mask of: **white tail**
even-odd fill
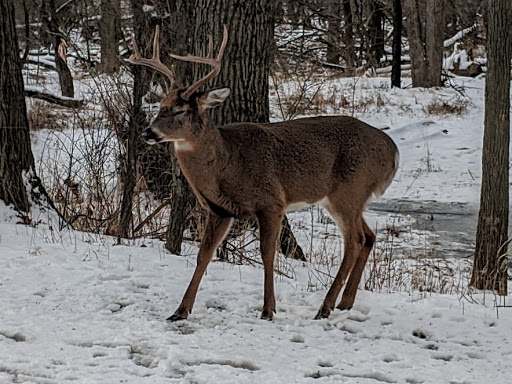
[[[344,260],[315,318],[327,318],[334,307],[342,287],[346,286],[338,309],[350,309],[353,304],[364,267],[376,238],[362,216],[365,205],[371,196],[382,194],[393,179],[398,165],[398,150],[393,141],[381,131],[352,117],[340,116],[317,117],[270,124],[237,123],[218,127],[208,119],[205,110],[221,104],[229,95],[229,89],[223,88],[205,92],[198,91],[207,81],[219,73],[223,53],[227,43],[227,31],[225,27],[219,55],[214,59],[211,38],[208,57],[204,58],[193,56],[172,56],[177,59],[211,65],[214,70],[188,88],[172,89],[161,103],[159,114],[143,135],[149,143],[173,141],[180,165],[201,205],[208,210],[208,217],[197,258],[197,266],[180,306],[169,319],[173,321],[187,318],[192,309],[201,279],[215,251],[227,233],[234,218],[256,217],[259,223],[261,252],[264,268],[264,301],[261,318],[271,320],[275,309],[273,274],[276,245],[285,212],[299,206],[321,203],[332,215],[344,235]],[[158,28],[154,43],[154,58],[143,59],[136,48],[129,62],[148,66],[165,74],[174,82],[175,74],[161,63],[158,56]]]

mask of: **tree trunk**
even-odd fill
[[[377,68],[380,64],[380,60],[384,53],[384,40],[383,17],[384,17],[383,10],[383,5],[379,2],[375,0],[371,0],[369,5],[370,9],[369,11],[370,15],[369,16],[370,20],[368,34],[368,40],[369,44],[368,51],[368,62],[371,67]]]
[[[404,12],[406,16],[406,22],[412,69],[412,87],[433,87],[441,85],[441,79],[444,35],[445,27],[443,6],[444,8],[444,0],[427,0],[423,1],[415,0],[404,0]]]
[[[355,68],[357,60],[355,52],[354,41],[354,37],[351,6],[350,0],[343,0],[343,15],[344,19],[343,34],[343,41],[345,48],[345,55],[344,55],[347,71],[351,72]]]
[[[2,62],[0,66],[0,122],[0,199],[8,205],[12,204],[16,210],[28,213],[30,206],[27,189],[24,179],[25,174],[33,174],[35,167],[30,142],[29,126],[27,117],[22,73],[15,27],[14,8],[11,0],[0,0],[0,51],[0,58]]]
[[[167,32],[163,34],[165,40],[161,50],[164,62],[168,55],[164,53],[169,50],[177,54],[206,54],[207,36],[212,34],[216,50],[222,39],[222,25],[227,24],[230,38],[224,55],[222,71],[207,88],[230,87],[231,94],[222,107],[214,110],[213,117],[218,124],[225,124],[233,122],[269,122],[268,79],[273,53],[273,12],[272,1],[264,0],[249,2],[238,0],[199,0],[195,3],[179,0],[168,4],[170,8],[163,11],[171,16],[163,22],[170,23],[164,28]],[[188,218],[197,201],[180,169],[176,157],[172,154],[170,164],[173,179],[170,187],[171,205],[171,214],[166,235],[166,249],[179,255]],[[210,70],[207,66],[175,61],[174,64],[178,80],[182,86],[190,84]],[[292,231],[285,231],[284,239],[291,254],[302,256],[293,236],[285,236]]]
[[[128,131],[120,136],[124,149],[124,153],[120,163],[120,175],[122,190],[122,201],[121,199],[118,233],[119,237],[128,238],[133,232],[133,198],[135,190],[137,178],[137,167],[138,147],[140,139],[141,127],[145,125],[145,115],[142,109],[142,98],[144,95],[144,68],[140,66],[132,66],[132,72],[134,77],[133,90],[133,103],[129,112],[129,118]],[[145,48],[145,30],[147,30],[147,19],[144,14],[143,7],[143,2],[140,0],[132,0],[132,8],[134,23],[134,35],[137,40],[137,46]]]
[[[394,15],[393,22],[393,30],[392,53],[392,63],[391,82],[391,86],[401,88],[401,56],[402,22],[402,11],[401,0],[393,0],[393,11]]]
[[[333,0],[328,3],[327,16],[327,20],[328,26],[326,39],[327,41],[327,47],[326,60],[328,63],[339,64],[340,59],[341,37],[341,29],[340,25],[341,15],[341,0]]]
[[[101,58],[100,71],[109,74],[114,74],[119,68],[120,63],[119,60],[117,32],[120,27],[120,0],[101,0],[101,22],[99,23],[99,27],[101,50]]]
[[[209,88],[226,87],[231,88],[231,94],[222,107],[214,110],[214,118],[218,124],[226,124],[234,122],[269,122],[269,86],[268,81],[273,54],[271,50],[273,39],[273,26],[274,26],[272,1],[266,0],[256,0],[248,2],[243,0],[197,0],[197,14],[195,20],[195,37],[193,41],[193,53],[205,52],[208,33],[212,34],[217,47],[222,39],[222,24],[228,25],[229,39],[226,49],[221,73],[209,84]],[[210,70],[207,66],[194,65],[194,77],[198,78]]]
[[[170,200],[170,209],[169,226],[166,235],[165,248],[169,250],[172,253],[177,254],[181,254],[181,246],[183,241],[184,233],[187,228],[188,219],[197,203],[196,199],[186,179],[182,173],[177,160],[174,155],[174,161],[172,164],[173,180],[172,189],[171,187],[172,194]]]
[[[67,43],[65,37],[59,29],[59,25],[58,18],[55,11],[56,9],[54,0],[43,0],[42,4],[41,13],[42,20],[44,20],[43,27],[48,35],[54,47],[55,62],[60,84],[62,95],[68,97],[74,97],[73,79],[67,63]]]
[[[488,0],[489,17],[487,43],[487,66],[488,70],[486,76],[484,130],[482,161],[482,180],[480,206],[477,228],[475,255],[471,285],[479,289],[494,290],[503,295],[507,295],[507,272],[509,197],[509,154],[510,132],[510,62],[512,58],[510,27],[512,20],[512,3],[508,0]]]

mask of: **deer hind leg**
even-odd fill
[[[226,218],[220,217],[210,212],[207,217],[205,230],[197,257],[197,263],[194,273],[180,305],[173,315],[166,320],[175,321],[186,319],[190,313],[194,304],[198,288],[207,267],[212,258],[215,251],[226,235],[232,223],[232,218]]]
[[[337,204],[330,201],[326,207],[338,224],[344,235],[344,258],[335,278],[315,318],[315,319],[328,318],[335,305],[336,301],[343,286],[349,277],[361,253],[365,240],[365,235],[363,229],[361,210],[354,211],[349,209],[343,208],[342,204]],[[353,206],[348,207],[353,209]]]
[[[261,315],[261,319],[272,320],[276,306],[274,290],[274,261],[276,249],[276,244],[280,233],[283,214],[259,213],[257,217],[259,225],[260,235],[260,242],[261,254],[264,267],[264,303]]]
[[[343,310],[348,310],[352,308],[361,278],[369,255],[372,249],[376,239],[376,237],[363,218],[362,222],[365,239],[364,242],[363,247],[355,263],[344,291],[342,297],[341,301],[337,308]]]

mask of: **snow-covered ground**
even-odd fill
[[[461,280],[452,295],[417,291],[413,283],[401,290],[391,283],[387,288],[359,291],[354,308],[349,312],[334,311],[328,320],[312,320],[326,292],[320,281],[322,266],[286,261],[286,276],[276,276],[277,313],[272,323],[260,320],[263,273],[260,267],[212,262],[204,279],[193,312],[188,321],[173,323],[164,321],[177,307],[193,271],[197,247],[187,243],[182,257],[169,254],[157,240],[142,239],[117,245],[114,238],[69,230],[57,231],[57,223],[43,214],[33,217],[36,227],[22,225],[10,209],[0,205],[0,383],[380,383],[480,383],[511,384],[512,343],[510,299],[497,298],[492,293],[467,293],[467,274],[453,277]],[[382,199],[478,203],[483,112],[483,79],[457,79],[465,88],[468,98],[460,98],[455,90],[388,89],[389,79],[338,79],[325,85],[322,93],[356,101],[345,109],[326,104],[326,113],[348,113],[385,130],[398,144],[401,154],[400,171]],[[312,210],[290,216],[295,228],[305,227],[297,233],[307,251],[333,263],[332,275],[343,252],[335,227],[327,222],[308,228]],[[40,161],[45,155],[57,156],[41,130],[33,136],[35,157]],[[406,222],[413,219],[404,216],[372,213],[368,218],[372,228],[385,226],[388,220]],[[468,107],[462,114],[432,114],[427,111],[442,103]],[[280,118],[273,95],[274,118]],[[362,285],[372,276],[367,270]],[[387,245],[380,232],[380,245]],[[410,247],[408,256],[414,256],[415,249]],[[423,270],[416,266],[415,274]]]
[[[349,312],[335,311],[328,320],[312,320],[326,291],[311,292],[308,288],[307,269],[296,264],[296,279],[276,277],[278,311],[273,322],[259,320],[262,298],[262,271],[258,268],[217,262],[210,265],[190,320],[178,323],[167,323],[165,319],[176,307],[193,270],[194,247],[188,247],[186,257],[171,255],[164,251],[160,243],[140,240],[127,245],[115,246],[115,239],[66,230],[60,233],[43,225],[34,228],[18,224],[9,209],[1,208],[0,240],[0,383],[314,383],[511,383],[512,377],[509,368],[512,357],[511,308],[494,308],[494,296],[466,298],[455,295],[426,295],[419,293],[375,293],[360,291],[354,308]]]

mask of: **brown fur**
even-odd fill
[[[376,238],[362,217],[365,204],[373,194],[382,194],[393,178],[397,168],[398,152],[396,145],[386,134],[352,117],[340,116],[315,117],[270,124],[238,123],[217,127],[208,120],[204,111],[207,107],[220,104],[226,96],[212,93],[195,94],[187,101],[180,99],[178,90],[173,90],[161,104],[161,111],[148,134],[157,137],[158,141],[174,141],[178,159],[183,171],[199,201],[209,212],[205,233],[200,248],[196,270],[180,306],[170,320],[186,319],[192,308],[201,278],[216,248],[227,233],[233,217],[257,217],[260,227],[261,251],[265,271],[264,302],[261,318],[271,319],[275,310],[273,279],[273,261],[282,218],[289,205],[301,203],[313,204],[321,201],[343,231],[345,242],[345,255],[338,273],[316,317],[328,317],[345,282],[347,283],[339,308],[348,309],[352,306],[366,261]]]

